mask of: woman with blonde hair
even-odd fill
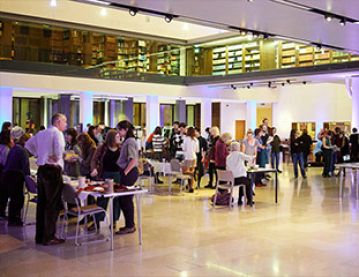
[[[226,166],[226,159],[229,153],[227,147],[230,142],[231,142],[232,138],[231,134],[227,132],[225,134],[224,132],[218,140],[217,139],[215,150],[215,163],[216,169],[225,170]]]

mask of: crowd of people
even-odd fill
[[[18,126],[14,127],[9,123],[5,123],[0,134],[0,187],[1,191],[0,204],[0,218],[7,218],[9,226],[23,226],[21,211],[24,205],[24,195],[23,191],[25,176],[30,175],[29,157],[34,155],[38,167],[37,175],[36,235],[35,240],[37,244],[52,245],[63,243],[65,241],[56,237],[56,224],[62,205],[63,174],[74,177],[83,176],[94,179],[113,179],[125,186],[133,186],[138,179],[138,170],[139,150],[135,138],[133,125],[125,120],[118,123],[115,129],[108,128],[106,135],[94,130],[100,128],[88,128],[87,132],[79,133],[73,128],[67,128],[67,118],[62,114],[55,114],[52,118],[51,126],[31,136]],[[125,226],[120,228],[116,233],[123,234],[135,232],[133,196],[124,196],[114,200],[114,219],[119,220],[121,210],[125,219]],[[107,208],[107,201],[102,197],[88,201],[97,201],[97,205]],[[94,226],[104,219],[99,217],[95,222],[89,222]],[[5,212],[8,205],[8,217]],[[91,136],[97,138],[96,142]]]
[[[135,128],[128,120],[120,121],[115,129],[107,127],[103,124],[96,126],[89,125],[85,131],[79,133],[75,128],[67,128],[67,118],[62,114],[55,114],[52,118],[51,126],[32,135],[9,122],[4,123],[0,135],[0,217],[6,218],[6,209],[8,205],[8,225],[13,226],[22,226],[21,211],[24,205],[23,187],[26,176],[30,175],[29,157],[34,156],[37,160],[37,183],[38,195],[36,215],[36,243],[50,245],[64,242],[55,236],[57,218],[62,207],[61,197],[64,174],[75,178],[83,176],[89,179],[112,179],[121,185],[130,186],[135,184],[139,175],[151,169],[150,159],[170,161],[177,158],[181,163],[183,173],[189,175],[188,192],[193,193],[195,188],[199,189],[204,175],[208,173],[208,183],[203,187],[214,189],[218,181],[217,170],[231,170],[235,179],[235,184],[245,184],[247,205],[253,205],[253,192],[251,183],[247,176],[247,167],[273,167],[281,174],[280,160],[284,145],[275,127],[269,127],[268,119],[264,119],[261,125],[254,130],[248,129],[244,139],[239,142],[232,139],[232,135],[226,132],[221,134],[219,128],[215,126],[206,128],[204,137],[199,128],[188,126],[184,123],[174,122],[171,130],[165,131],[159,126],[144,140],[136,136]],[[335,164],[349,160],[358,162],[359,136],[357,129],[353,128],[353,134],[348,137],[338,127],[334,131],[324,130],[317,135],[318,140],[314,152],[317,162],[324,162],[323,177],[333,176]],[[308,159],[313,142],[306,130],[291,130],[289,144],[295,179],[299,176],[298,167],[302,177],[307,178]],[[125,226],[120,228],[116,234],[135,233],[133,196],[114,198],[113,213],[114,222],[119,221],[121,210],[125,219]],[[270,176],[263,174],[257,174],[253,184],[258,187],[267,185]],[[87,201],[107,209],[107,198],[100,197],[96,199],[90,197]],[[98,228],[105,215],[97,215],[94,221],[89,222],[89,228]],[[239,190],[238,204],[242,205],[243,189]],[[149,165],[149,169],[144,169],[145,162]],[[160,182],[159,176],[155,175],[157,182]]]

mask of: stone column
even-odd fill
[[[251,131],[254,131],[256,127],[257,113],[257,105],[256,101],[247,101],[246,104],[246,129],[248,130],[249,128],[253,130]]]
[[[8,87],[0,87],[0,129],[2,125],[5,121],[13,122],[12,121],[13,113],[12,109],[13,105],[13,89]]]
[[[160,121],[159,110],[159,101],[158,96],[147,96],[146,99],[146,133],[147,137],[151,132],[153,132],[156,127],[159,126]]]
[[[180,122],[186,122],[187,118],[186,117],[186,101],[184,100],[176,100],[175,108],[175,112],[177,120]]]
[[[83,126],[83,129],[86,129],[86,125],[89,124],[93,124],[93,93],[88,91],[86,91],[80,93],[80,122]]]
[[[203,99],[201,103],[201,123],[202,133],[204,133],[204,130],[208,127],[212,127],[212,103],[211,99]]]

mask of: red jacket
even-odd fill
[[[215,150],[215,163],[216,167],[221,167],[225,168],[226,166],[226,157],[228,156],[229,152],[228,152],[226,144],[221,140],[223,139],[218,139],[216,143]]]

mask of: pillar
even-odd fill
[[[180,122],[186,122],[186,101],[184,100],[176,100],[175,109],[176,119]]]
[[[211,99],[203,99],[201,103],[201,123],[202,133],[208,127],[212,127],[212,103]]]
[[[359,128],[359,77],[352,77],[351,89],[352,101],[352,128]]]
[[[0,127],[1,129],[2,124],[6,121],[12,122],[12,118],[13,96],[13,90],[12,88],[4,87],[0,87]]]
[[[134,98],[130,97],[128,99],[124,101],[124,112],[126,119],[132,123],[133,123],[134,112],[133,103],[133,99]]]
[[[92,99],[93,93],[88,91],[87,91],[85,92],[81,92],[80,95],[80,122],[83,126],[84,130],[85,129],[87,124],[93,124],[93,97]]]
[[[256,127],[257,111],[257,105],[256,101],[251,100],[246,102],[246,129],[248,130],[249,128],[253,130],[254,131]]]
[[[111,128],[115,128],[116,124],[117,124],[116,119],[116,115],[115,117],[116,111],[116,100],[112,99],[109,102],[109,125]]]
[[[110,126],[110,118],[109,111],[110,113],[109,108],[109,104],[110,100],[109,99],[105,99],[104,104],[105,113],[104,118],[104,122],[105,126]]]
[[[71,121],[70,119],[71,101],[71,95],[67,94],[61,94],[59,98],[59,112],[65,115],[68,121],[68,126],[71,126],[72,128],[73,122],[69,122]]]
[[[41,105],[40,118],[40,124],[46,127],[48,127],[49,108],[48,107],[48,98],[43,96],[42,96],[40,101]]]
[[[146,132],[147,136],[152,132],[153,132],[156,127],[159,126],[160,121],[159,106],[159,101],[158,96],[147,96],[146,99]]]

